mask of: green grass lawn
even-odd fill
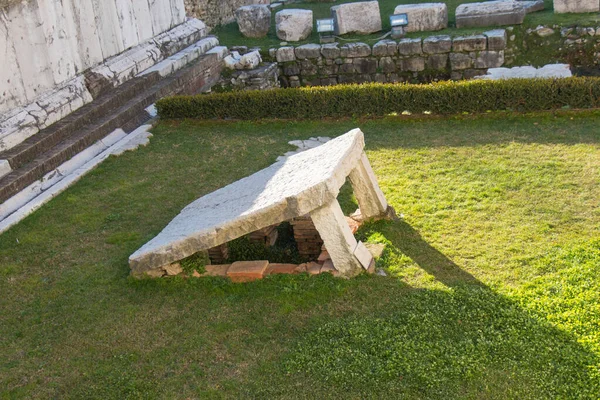
[[[257,46],[265,50],[271,47],[279,47],[281,42],[276,36],[275,27],[275,13],[282,9],[299,8],[313,10],[313,19],[330,18],[330,8],[340,3],[356,2],[362,0],[345,0],[333,3],[329,2],[319,2],[313,3],[307,2],[295,3],[283,6],[272,13],[272,26],[266,38],[255,39],[242,37],[236,22],[214,28],[213,33],[218,37],[222,45],[230,47],[244,45],[253,47]],[[579,14],[554,14],[553,7],[553,0],[545,0],[546,10],[527,15],[523,25],[524,28],[534,28],[540,25],[562,25],[597,26],[600,22],[599,13]],[[370,35],[358,35],[348,34],[343,37],[348,40],[365,42],[372,45],[384,34],[390,31],[389,16],[393,14],[395,7],[400,4],[427,3],[431,0],[379,0],[383,27],[382,32]],[[444,2],[448,5],[449,19],[449,28],[436,32],[422,32],[410,33],[406,37],[418,37],[439,34],[459,35],[480,33],[493,28],[469,28],[457,29],[455,23],[455,10],[460,4],[477,2],[481,0],[451,0]],[[319,43],[319,37],[315,27],[311,36],[305,41],[289,43],[295,45],[310,43]],[[345,41],[339,41],[342,45]]]
[[[600,182],[600,111],[519,116],[507,113],[449,118],[392,118],[376,120],[240,122],[164,121],[155,130],[149,146],[107,160],[85,178],[0,237],[0,398],[122,399],[127,398],[262,398],[555,399],[597,399],[600,392]],[[378,265],[391,276],[363,276],[348,281],[325,276],[277,276],[249,284],[233,284],[220,279],[131,280],[126,258],[159,231],[190,201],[273,163],[277,156],[293,148],[286,141],[318,135],[337,136],[358,125],[366,134],[367,152],[385,195],[403,219],[366,225],[356,234],[363,240],[387,245]],[[339,198],[347,212],[356,205],[348,189]]]

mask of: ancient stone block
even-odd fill
[[[484,51],[479,53],[474,63],[474,67],[479,69],[490,68],[494,68],[501,67],[504,63],[504,51]]]
[[[353,65],[354,63],[355,70],[357,73],[364,74],[374,74],[377,70],[377,60],[373,59],[371,59],[358,58],[356,59],[355,59]]]
[[[525,8],[520,5],[518,1],[506,1],[500,0],[498,1],[492,1],[477,3],[469,3],[459,5],[456,10],[456,24],[457,28],[474,27],[499,26],[505,25],[522,24],[526,14]]]
[[[316,44],[307,44],[295,48],[295,54],[298,59],[315,59],[321,57],[321,46]]]
[[[395,8],[394,14],[407,14],[408,18],[408,26],[404,29],[408,32],[427,31],[436,31],[446,28],[448,24],[448,14],[447,5],[444,3],[422,3],[420,4],[412,4],[400,5]]]
[[[286,9],[276,13],[276,32],[278,39],[286,41],[298,41],[306,39],[311,34],[313,27],[313,14],[311,10],[297,9]]]
[[[292,62],[283,66],[283,74],[287,76],[299,75],[300,73],[300,67],[296,62]]]
[[[496,51],[505,49],[507,44],[507,35],[505,29],[498,29],[489,31],[483,33],[487,37],[488,45],[488,50],[492,50]]]
[[[321,53],[325,58],[330,59],[335,59],[339,57],[340,57],[341,52],[339,48],[337,43],[333,43],[329,44],[325,44],[321,46]]]
[[[381,31],[382,24],[379,5],[379,1],[368,1],[364,2],[360,2],[341,4],[331,8],[331,15],[335,22],[335,31],[336,35],[351,33],[367,34]]]
[[[452,43],[450,36],[447,36],[434,36],[428,37],[423,40],[423,52],[427,54],[432,54],[447,53],[451,51]]]
[[[524,8],[527,14],[535,12],[542,11],[545,9],[545,4],[544,0],[539,0],[527,1],[519,0],[520,5]]]
[[[342,58],[349,58],[366,57],[371,55],[371,48],[367,44],[363,43],[351,43],[343,45],[340,49],[340,53]]]
[[[418,55],[422,54],[422,44],[421,39],[402,39],[398,44],[398,53],[401,55]]]
[[[294,61],[296,60],[294,48],[290,46],[286,46],[288,47],[280,47],[277,51],[276,56],[277,62],[287,62]]]
[[[460,70],[465,69],[472,68],[473,64],[473,60],[468,54],[458,53],[450,53],[449,57],[450,61],[450,65],[452,70]]]
[[[448,55],[449,54],[446,53],[442,54],[433,54],[428,57],[427,62],[427,68],[433,70],[444,70],[447,68],[448,60]]]
[[[555,13],[581,13],[596,12],[600,11],[600,4],[598,0],[554,0],[554,9]]]
[[[379,65],[382,72],[386,73],[390,73],[395,72],[396,68],[395,62],[393,61],[391,57],[382,57],[379,61]]]
[[[242,6],[235,11],[235,15],[239,28],[239,29],[243,36],[253,38],[261,38],[266,36],[269,30],[271,23],[271,9],[266,5],[255,5]]]
[[[409,58],[401,59],[399,62],[401,71],[419,72],[425,70],[425,59],[422,57],[411,57]]]
[[[466,52],[486,50],[487,44],[487,40],[486,36],[482,35],[472,35],[474,36],[458,37],[453,38],[452,50],[456,52]]]
[[[396,42],[392,40],[381,40],[374,45],[372,51],[373,56],[379,57],[388,56],[395,56],[398,52],[398,46]]]

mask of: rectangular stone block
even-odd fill
[[[266,272],[269,264],[269,262],[265,260],[258,261],[245,261],[235,262],[228,268],[227,272],[227,276],[234,282],[246,282],[258,279],[262,279]]]
[[[501,67],[504,63],[504,51],[484,51],[479,53],[474,63],[475,68],[479,69],[490,68],[496,68]]]
[[[554,0],[554,9],[555,13],[581,13],[596,12],[600,11],[600,1],[596,0]]]
[[[461,70],[465,69],[472,68],[473,64],[473,60],[468,54],[456,53],[450,53],[449,60],[450,58],[450,65],[452,70]]]
[[[368,45],[364,43],[350,43],[343,45],[340,49],[342,58],[347,58],[366,57],[372,54],[372,50]]]
[[[377,57],[390,56],[395,56],[398,52],[398,45],[395,41],[391,40],[381,40],[374,45],[372,51],[372,55]]]
[[[418,55],[422,54],[422,43],[421,39],[402,39],[398,44],[398,53],[401,55]]]
[[[422,3],[420,4],[412,4],[400,5],[395,8],[394,14],[407,14],[408,18],[408,24],[405,28],[406,32],[429,31],[436,31],[447,28],[448,22],[448,14],[447,5],[444,3]]]
[[[516,1],[506,1],[501,0],[497,1],[492,1],[477,3],[469,3],[459,5],[456,10],[456,28],[496,26],[522,24],[526,14],[525,8]]]
[[[447,68],[448,60],[448,54],[444,53],[445,54],[433,54],[428,57],[427,63],[427,67],[432,70],[444,70]]]
[[[483,33],[487,37],[488,45],[488,50],[492,50],[496,51],[505,49],[507,44],[507,35],[505,29],[498,29],[489,31]]]
[[[447,36],[430,36],[423,40],[423,52],[427,54],[432,54],[447,53],[451,51],[452,43],[450,36]]]
[[[425,59],[422,57],[413,57],[409,58],[401,59],[399,63],[400,68],[402,71],[417,72],[423,71],[425,68]]]
[[[341,4],[331,8],[331,14],[335,24],[335,34],[340,35],[350,33],[368,34],[381,31],[382,24],[379,5],[379,1],[368,1],[364,2],[360,2]]]
[[[456,37],[453,39],[452,50],[456,52],[464,52],[479,51],[486,50],[487,44],[487,37],[483,35],[472,35],[474,36],[460,37]]]

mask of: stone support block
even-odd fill
[[[407,14],[408,18],[408,26],[404,29],[408,32],[427,31],[436,31],[447,28],[448,22],[448,11],[446,3],[422,3],[418,4],[410,4],[400,5],[395,8],[394,14]]]
[[[418,55],[422,54],[422,43],[421,39],[402,39],[398,44],[398,53],[401,55]]]
[[[365,218],[375,218],[380,217],[386,213],[388,208],[387,202],[379,186],[376,178],[369,161],[365,153],[363,153],[359,162],[356,168],[352,170],[349,176],[353,190],[358,202],[361,213]]]

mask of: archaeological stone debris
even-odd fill
[[[373,269],[373,257],[363,243],[354,238],[352,225],[344,215],[337,200],[340,189],[348,176],[360,207],[361,219],[379,219],[394,215],[378,185],[377,181],[364,150],[364,136],[360,129],[354,130],[314,148],[291,155],[256,173],[200,198],[187,206],[155,237],[130,256],[129,262],[133,276],[161,276],[178,267],[179,261],[197,253],[214,249],[242,236],[288,221],[308,216],[313,224],[303,225],[304,231],[314,226],[327,250],[330,260],[326,266],[308,264],[299,267],[312,274],[334,269],[339,276],[350,278],[364,270]],[[251,276],[263,275],[267,272],[266,262],[247,264]],[[244,275],[242,265],[236,265],[233,275],[228,273],[235,264],[225,268],[228,276],[241,280],[249,280],[253,277]],[[207,270],[214,270],[215,266],[207,266]],[[303,235],[299,229],[297,235]]]

